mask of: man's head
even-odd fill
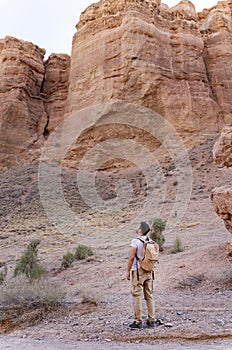
[[[141,222],[139,227],[137,231],[138,234],[145,235],[150,231],[150,229],[149,225],[145,222]]]

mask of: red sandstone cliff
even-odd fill
[[[46,123],[46,117],[43,102],[40,96],[40,91],[44,76],[44,68],[43,59],[45,51],[30,43],[21,41],[11,37],[7,37],[0,41],[0,100],[1,104],[0,125],[0,161],[1,165],[9,167],[19,165],[21,158],[30,161],[33,159],[32,151],[43,133],[44,126]]]
[[[44,57],[45,51],[34,44],[11,37],[7,37],[4,39],[0,40],[0,168],[17,166],[25,162],[30,162],[38,158],[40,152],[40,148],[44,141],[46,134],[54,128],[64,118],[65,104],[68,92],[68,81],[70,62],[70,57],[67,55],[51,55],[48,61],[44,62]]]
[[[158,0],[101,0],[84,11],[77,26],[77,32],[74,37],[71,61],[68,55],[51,55],[47,62],[44,62],[44,51],[35,45],[9,37],[0,40],[0,97],[1,101],[0,128],[0,159],[1,167],[11,167],[37,158],[42,144],[48,135],[65,117],[66,111],[70,113],[91,105],[116,99],[144,105],[151,108],[169,120],[183,138],[199,140],[206,134],[217,134],[225,123],[232,123],[232,99],[232,66],[231,61],[232,43],[232,5],[231,1],[220,2],[217,6],[198,14],[191,2],[184,0],[174,7],[170,9]],[[124,131],[126,137],[135,138],[134,131]]]
[[[91,6],[83,13],[77,26],[78,30],[73,40],[72,62],[70,76],[69,107],[71,112],[90,105],[115,99],[142,104],[153,109],[169,120],[181,135],[188,135],[206,132],[216,133],[221,126],[220,107],[214,98],[208,76],[204,58],[204,42],[201,35],[194,6],[188,1],[183,1],[177,6],[171,9],[163,5],[161,6],[159,1],[127,0],[108,1],[101,1]]]
[[[70,60],[70,56],[63,54],[52,54],[45,63],[45,71],[44,82],[42,88],[42,92],[44,100],[45,110],[48,116],[48,120],[47,125],[45,131],[45,135],[51,133],[57,125],[64,120],[65,116],[66,100],[67,100],[69,83]]]

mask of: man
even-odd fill
[[[139,259],[141,259],[143,250],[144,243],[142,241],[148,240],[147,234],[150,230],[149,225],[145,222],[141,222],[139,227],[137,231],[137,238],[132,240],[130,256],[128,260],[127,273],[127,278],[129,281],[132,274],[132,292],[134,303],[134,322],[128,326],[133,329],[142,328],[142,293],[144,294],[144,298],[146,301],[148,314],[148,318],[145,324],[149,327],[155,327],[154,313],[153,286],[153,279],[152,272],[146,272],[140,268]]]

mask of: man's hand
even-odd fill
[[[130,280],[130,273],[132,266],[136,253],[136,248],[132,247],[131,248],[130,257],[128,259],[127,272],[126,276],[127,280]]]

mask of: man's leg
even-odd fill
[[[138,281],[137,271],[133,271],[132,276],[132,291],[134,306],[134,320],[136,324],[138,324],[142,323],[142,302],[141,298],[143,289],[143,287],[140,281],[139,279]]]
[[[154,322],[155,318],[155,309],[153,296],[153,292],[152,283],[153,283],[152,278],[148,278],[144,283],[144,299],[146,300],[148,313],[148,321],[151,322],[149,323]]]

